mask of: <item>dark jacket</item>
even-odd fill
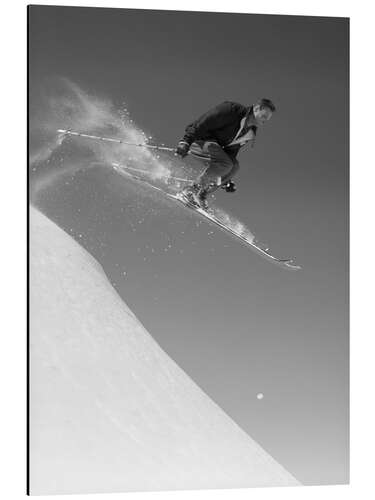
[[[235,158],[241,146],[239,145],[228,146],[235,137],[240,127],[242,118],[252,114],[253,108],[244,106],[238,103],[229,101],[225,101],[210,110],[195,121],[186,127],[184,136],[182,140],[187,142],[190,146],[194,141],[201,140],[212,140],[218,143],[231,157]],[[249,125],[243,131],[245,134],[251,127],[255,135],[257,128],[255,125]]]

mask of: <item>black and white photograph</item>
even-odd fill
[[[32,5],[27,7],[28,37],[28,421],[27,491],[31,495],[48,495],[280,487],[296,488],[349,484],[349,17],[343,17]]]

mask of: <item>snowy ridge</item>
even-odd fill
[[[110,285],[100,265],[80,245],[37,210],[30,210],[30,488],[32,494],[90,493],[132,491],[298,485],[298,481],[258,445],[199,388],[156,343]]]

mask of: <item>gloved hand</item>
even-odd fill
[[[183,141],[180,141],[177,146],[176,150],[176,154],[183,158],[187,155],[190,148],[190,146],[187,142]]]
[[[221,188],[225,190],[227,192],[235,192],[237,188],[236,187],[235,183],[232,181],[225,182],[227,183],[221,185]]]

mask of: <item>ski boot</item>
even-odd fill
[[[222,186],[219,186],[227,192],[231,193],[235,192],[237,188],[234,182],[230,180],[230,181],[227,182],[220,185]]]
[[[198,194],[200,208],[201,208],[206,211],[209,209],[207,208],[209,208],[207,199],[210,191],[209,190],[208,188],[201,188]]]
[[[214,192],[220,185],[220,181],[216,182],[211,182],[202,186],[198,194],[199,202],[200,206],[204,211],[208,211],[209,207],[208,202],[208,196]]]
[[[181,197],[183,201],[194,206],[196,208],[201,208],[199,194],[201,190],[201,186],[198,184],[194,183],[194,184],[187,187],[183,189],[181,193]]]

